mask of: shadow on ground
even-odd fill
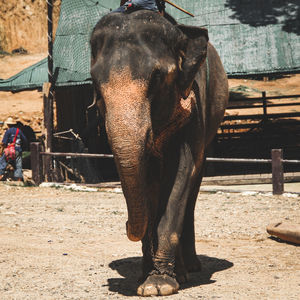
[[[110,268],[117,271],[123,278],[112,278],[108,279],[109,291],[116,292],[125,296],[136,296],[136,291],[139,284],[138,281],[141,275],[141,271],[142,257],[132,257],[113,261],[109,264]],[[200,255],[198,257],[202,264],[202,271],[197,273],[190,274],[190,280],[185,284],[181,285],[181,290],[202,285],[214,283],[216,281],[211,279],[212,275],[217,272],[223,271],[232,267],[233,263],[226,260]]]
[[[295,243],[283,240],[277,237],[271,236],[270,235],[269,239],[279,243],[290,245],[298,247],[300,247],[300,244]]]

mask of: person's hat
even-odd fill
[[[10,116],[5,122],[6,125],[15,125],[16,123]]]

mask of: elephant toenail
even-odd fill
[[[144,290],[140,285],[137,290],[137,294],[140,296],[143,296],[144,292]]]
[[[161,296],[165,296],[173,294],[177,292],[172,286],[168,285],[164,285],[160,287],[160,289],[159,293]]]
[[[158,292],[155,286],[153,285],[149,285],[145,287],[143,292],[143,296],[153,296],[158,295]]]

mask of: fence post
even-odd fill
[[[283,155],[282,153],[282,149],[272,149],[272,175],[273,191],[273,195],[279,195],[283,194],[284,190],[284,176],[282,159]]]
[[[263,104],[263,120],[266,121],[267,121],[268,116],[267,115],[267,107],[266,92],[264,91],[262,92]]]
[[[42,166],[40,151],[41,144],[37,142],[34,142],[30,144],[31,158],[31,164],[32,174],[32,178],[35,184],[38,185],[43,181]]]

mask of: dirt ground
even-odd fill
[[[125,232],[125,223],[128,217],[125,202],[120,189],[102,190],[94,192],[77,192],[54,188],[21,187],[0,183],[0,299],[138,299],[135,293],[140,272],[141,256],[141,243],[129,242]],[[169,299],[299,299],[300,291],[300,247],[270,238],[266,231],[266,226],[271,222],[282,221],[300,223],[300,197],[268,196],[263,194],[254,196],[232,193],[200,193],[196,208],[196,240],[197,252],[203,264],[203,272],[192,274],[189,283],[183,285],[178,294],[170,296]]]

